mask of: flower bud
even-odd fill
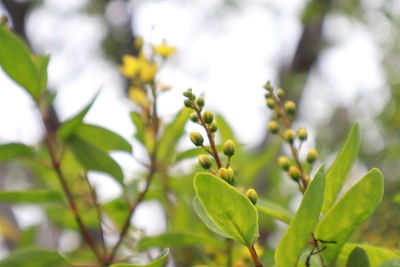
[[[233,169],[229,168],[220,168],[218,171],[218,176],[223,179],[230,184],[232,184],[234,181],[234,173]]]
[[[284,97],[285,95],[285,91],[282,89],[278,89],[277,92],[278,99],[279,97],[280,99]]]
[[[214,116],[212,112],[208,111],[204,111],[203,115],[202,116],[203,119],[205,123],[210,124],[213,122],[214,118]]]
[[[286,141],[290,144],[293,144],[295,139],[295,135],[296,136],[294,131],[290,129],[287,129],[284,134],[284,137]]]
[[[235,183],[235,175],[234,171],[230,166],[228,169],[228,183],[232,185]]]
[[[192,106],[192,101],[188,99],[184,100],[184,106],[188,108],[191,108]]]
[[[297,131],[297,135],[300,140],[303,141],[307,140],[308,134],[307,129],[303,128],[299,128]]]
[[[227,140],[224,144],[222,150],[223,148],[223,152],[225,155],[230,157],[234,155],[235,149],[235,145],[233,141],[229,139],[230,140]]]
[[[198,157],[198,161],[201,166],[205,169],[209,169],[211,167],[212,163],[211,159],[206,155],[201,155]]]
[[[268,129],[271,133],[275,134],[279,133],[280,127],[278,123],[279,122],[274,121],[270,121],[268,124]]]
[[[194,111],[192,114],[191,112],[190,119],[191,121],[195,123],[198,122],[199,119],[196,113]]]
[[[287,113],[291,115],[294,115],[296,111],[296,104],[292,101],[286,101],[284,105],[284,108]]]
[[[204,107],[205,103],[205,102],[203,97],[199,97],[196,102],[196,103],[200,108]]]
[[[252,188],[251,188],[247,190],[246,195],[248,198],[253,204],[254,205],[256,205],[258,199],[258,195],[256,191]]]
[[[190,98],[190,97],[193,93],[192,94],[192,89],[188,89],[188,90],[183,92],[183,96],[188,97],[186,98]]]
[[[291,165],[289,169],[288,174],[292,179],[296,180],[296,181],[300,179],[301,175],[301,171],[295,166]]]
[[[274,109],[276,104],[274,100],[271,98],[267,98],[266,101],[267,106],[271,109]]]
[[[218,126],[216,122],[214,121],[213,121],[210,126],[210,128],[211,132],[215,133],[218,129]]]
[[[291,163],[289,159],[287,157],[281,156],[280,158],[279,156],[278,163],[279,165],[283,170],[288,171],[289,168]]]
[[[190,139],[195,146],[201,146],[203,144],[204,140],[201,134],[197,132],[191,132],[189,138],[190,136]]]
[[[273,88],[269,81],[268,80],[264,86],[263,85],[264,89],[265,89],[269,91],[272,91],[273,89]]]
[[[309,164],[313,164],[316,160],[318,157],[318,153],[316,149],[310,149],[307,154],[306,159],[306,160]]]

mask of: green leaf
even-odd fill
[[[35,154],[33,148],[21,143],[8,143],[10,144],[6,144],[0,145],[0,162],[9,160],[15,158],[30,158],[34,156]]]
[[[40,57],[32,56],[32,59],[37,71],[38,77],[38,89],[39,93],[41,93],[45,91],[47,87],[47,69],[50,58],[49,56],[42,56]]]
[[[76,158],[80,163],[84,167],[88,170],[93,170],[103,172],[109,174],[115,178],[120,184],[123,184],[123,174],[121,168],[108,154],[76,136],[69,137],[68,143],[69,147]]]
[[[380,247],[376,247],[368,245],[358,244],[352,244],[346,243],[340,253],[337,261],[335,265],[337,267],[345,267],[348,258],[350,254],[354,249],[356,247],[360,247],[365,251],[368,256],[371,266],[379,266],[384,263],[391,260],[396,259],[400,259],[400,255],[392,251]],[[395,265],[393,266],[399,266]],[[391,265],[387,266],[388,267]]]
[[[0,267],[58,267],[71,266],[71,264],[64,258],[58,253],[56,251],[52,251],[40,249],[26,249],[28,250],[23,250],[15,252],[2,261],[0,261]]]
[[[335,160],[327,172],[326,177],[326,182],[324,202],[322,209],[322,212],[325,213],[329,210],[336,200],[337,196],[340,191],[353,164],[357,157],[360,147],[360,142],[361,142],[359,125],[355,124],[347,138],[345,143],[338,154]]]
[[[207,227],[212,231],[221,236],[229,238],[229,235],[223,231],[217,226],[214,223],[210,218],[198,199],[199,198],[194,198],[193,203],[193,207],[196,213]]]
[[[351,253],[348,259],[346,267],[370,267],[370,263],[368,257],[366,253],[363,249],[359,247],[355,247]]]
[[[297,266],[298,261],[312,234],[318,222],[324,195],[325,178],[325,174],[322,167],[321,167],[313,180],[309,185],[303,197],[302,201],[298,210],[291,222],[287,230],[278,245],[275,255],[276,267],[291,267]]]
[[[208,173],[197,173],[194,179],[194,185],[197,196],[201,204],[214,224],[218,226],[223,232],[227,233],[230,237],[246,246],[252,245],[258,239],[258,215],[256,209],[246,196],[220,178]]]
[[[192,148],[181,152],[177,154],[175,158],[175,162],[178,162],[182,160],[192,158],[198,156],[202,154],[205,154],[204,148],[200,147],[201,148],[195,147],[197,148]],[[216,146],[217,150],[221,150],[222,149],[222,145],[218,145]],[[209,146],[205,146],[206,148],[211,149],[211,147]]]
[[[172,232],[170,233],[166,233],[156,236],[149,237],[145,237],[140,240],[138,244],[138,251],[142,251],[146,250],[150,248],[160,248],[186,246],[197,245],[202,244],[206,245],[215,241],[208,237],[196,234],[179,232]]]
[[[75,135],[105,152],[116,151],[125,151],[131,153],[132,151],[132,147],[124,138],[117,134],[109,130],[99,126],[88,124],[81,124],[76,130]]]
[[[293,216],[288,210],[280,206],[279,205],[266,200],[262,199],[259,198],[257,202],[256,206],[258,210],[259,211],[264,213],[275,218],[276,219],[281,221],[287,224],[290,224],[291,220],[292,220]]]
[[[378,266],[381,267],[396,267],[400,266],[400,258],[392,260],[391,260],[384,263]]]
[[[144,120],[140,114],[136,112],[131,112],[130,115],[132,121],[135,126],[136,130],[134,135],[139,142],[144,145],[145,145],[145,132],[146,126]]]
[[[64,199],[63,195],[56,191],[43,190],[41,191],[0,191],[0,202],[13,203],[63,203]]]
[[[40,92],[38,85],[39,81],[38,73],[32,59],[31,54],[28,48],[21,39],[4,26],[0,24],[0,64],[5,73],[28,92],[35,100],[38,100]]]
[[[88,112],[91,108],[98,96],[100,92],[98,92],[89,103],[88,105],[84,107],[81,111],[70,119],[64,122],[60,127],[57,132],[57,135],[60,140],[65,142],[65,141],[73,135],[76,130],[82,123],[84,118]]]
[[[171,156],[171,151],[176,151],[175,145],[176,146],[180,138],[184,133],[184,128],[191,112],[191,109],[184,108],[178,113],[173,121],[167,125],[166,125],[162,136],[159,141],[158,152],[158,157],[165,162],[169,160],[170,161],[174,160]]]
[[[378,169],[372,169],[339,200],[326,214],[318,225],[316,232],[316,237],[323,240],[336,242],[336,244],[325,244],[327,248],[323,253],[325,259],[328,265],[329,266],[333,264],[343,246],[357,227],[368,219],[372,214],[382,199],[383,193],[383,177],[381,173]]]
[[[113,264],[109,267],[162,267],[166,261],[168,256],[168,249],[164,254],[155,260],[150,263],[146,265],[137,265],[121,263]]]

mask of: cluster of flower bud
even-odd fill
[[[245,195],[246,195],[249,200],[254,204],[252,205],[256,205],[258,199],[258,195],[255,189],[251,188],[247,190]]]

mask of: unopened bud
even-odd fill
[[[214,116],[212,112],[208,111],[204,111],[203,115],[202,116],[203,119],[205,123],[210,124],[213,122],[214,118]]]
[[[289,168],[291,164],[290,160],[286,157],[283,156],[279,157],[278,162],[279,166],[284,170],[287,171]]]
[[[303,128],[299,128],[297,131],[297,135],[300,140],[303,141],[307,140],[308,134],[307,129]]]
[[[190,97],[193,93],[192,94],[192,89],[188,89],[188,90],[183,92],[183,95],[188,98],[190,98]]]
[[[279,133],[280,127],[278,123],[279,122],[274,121],[270,121],[268,124],[268,129],[271,133],[275,134]]]
[[[248,198],[253,204],[254,205],[256,205],[258,199],[258,195],[256,191],[252,188],[251,188],[247,190],[246,195]]]
[[[194,111],[190,116],[190,120],[195,123],[198,122],[199,119],[196,113]]]
[[[318,153],[316,149],[310,149],[307,154],[306,160],[309,164],[313,164],[315,162],[318,157]]]
[[[286,101],[284,105],[284,108],[287,113],[291,115],[294,115],[296,112],[296,104],[292,101]]]
[[[235,145],[233,141],[229,139],[230,140],[227,140],[224,144],[222,150],[223,148],[223,152],[225,155],[230,157],[234,155],[235,149]]]
[[[200,108],[204,107],[205,103],[205,102],[203,97],[199,97],[196,102],[196,103]]]
[[[301,176],[301,172],[297,167],[292,165],[289,169],[288,174],[291,178],[297,181]]]
[[[277,95],[279,98],[283,98],[285,95],[285,91],[282,89],[278,89],[277,91]]]
[[[230,184],[232,184],[234,180],[234,173],[233,169],[229,168],[220,168],[218,171],[218,176],[223,179]]]
[[[269,81],[268,80],[264,86],[263,85],[264,89],[265,89],[269,91],[272,91],[273,89],[273,88]]]
[[[188,108],[191,108],[192,106],[192,101],[188,99],[184,100],[184,106]]]
[[[198,157],[198,161],[201,166],[205,169],[209,169],[211,167],[212,163],[211,159],[206,155],[201,155]]]
[[[215,133],[218,129],[218,126],[216,122],[214,121],[213,121],[210,126],[210,128],[211,132]]]
[[[271,109],[274,109],[276,104],[274,100],[271,98],[267,98],[266,101],[267,106]]]
[[[294,131],[290,129],[287,129],[284,134],[284,137],[286,141],[290,144],[293,144],[295,139],[295,135],[296,136]]]
[[[204,140],[201,134],[197,132],[193,132],[191,133],[190,134],[190,139],[195,146],[201,146],[203,144]]]

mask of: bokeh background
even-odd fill
[[[400,65],[400,0],[194,0],[190,1],[178,0],[70,0],[66,1],[52,0],[33,1],[15,0],[1,0],[0,13],[8,17],[13,28],[30,46],[34,52],[50,54],[49,87],[58,93],[53,106],[54,119],[62,121],[79,111],[100,88],[101,94],[85,120],[112,129],[132,141],[134,129],[128,116],[133,104],[127,98],[128,81],[117,71],[122,55],[133,53],[132,41],[135,36],[141,36],[147,42],[158,45],[164,38],[179,51],[161,70],[158,79],[173,89],[160,97],[160,113],[169,118],[182,107],[182,92],[188,88],[205,95],[208,109],[221,113],[232,126],[243,144],[257,152],[275,141],[267,134],[266,125],[271,114],[265,106],[262,85],[269,79],[275,86],[284,88],[299,107],[297,125],[307,127],[311,137],[308,146],[318,148],[322,157],[330,162],[349,131],[351,124],[358,121],[362,129],[362,152],[352,172],[353,182],[371,167],[382,168],[386,181],[385,199],[375,214],[353,238],[394,249],[399,249],[400,232],[398,224],[400,217],[400,82],[398,73]],[[0,143],[13,141],[37,144],[44,137],[38,114],[28,95],[0,71]],[[10,206],[0,202],[0,220],[6,217],[21,229],[44,224],[45,218],[40,208],[28,205]],[[133,223],[149,234],[161,233],[166,229],[158,203],[144,203]],[[0,168],[0,188],[7,190],[23,189],[28,186],[32,177],[15,163],[1,163]],[[102,201],[110,200],[121,192],[111,179],[99,174],[91,174],[90,178],[99,190]],[[137,171],[140,167],[132,158],[118,154],[112,155],[122,164],[126,173]],[[12,249],[13,244],[2,241],[1,259]],[[66,246],[79,237],[71,234],[65,238]],[[43,246],[51,246],[45,237],[37,241]],[[191,146],[187,140],[180,144],[183,148]],[[135,151],[135,158],[140,158],[142,153],[139,149]]]

